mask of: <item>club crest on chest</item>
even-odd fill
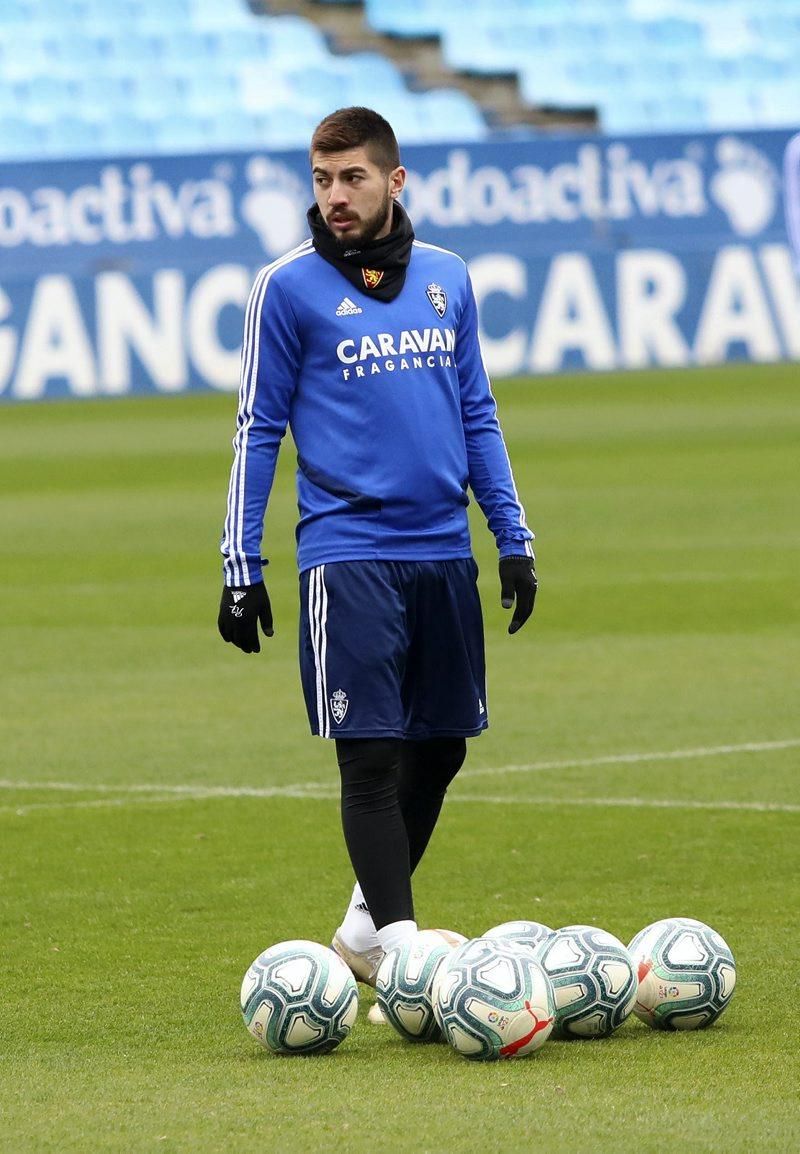
[[[427,286],[426,294],[435,311],[440,318],[443,318],[447,308],[447,295],[444,289],[436,283],[432,283]]]

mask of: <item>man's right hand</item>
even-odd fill
[[[224,587],[220,604],[218,620],[218,627],[220,634],[225,641],[233,643],[245,653],[260,652],[258,625],[259,620],[265,636],[271,637],[274,631],[270,600],[264,583],[261,581],[248,586]]]

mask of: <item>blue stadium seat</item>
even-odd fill
[[[113,55],[114,41],[107,36],[87,34],[83,32],[64,29],[55,41],[54,62],[67,73],[90,70],[97,65],[101,65]]]
[[[465,24],[448,28],[443,36],[443,53],[446,61],[451,67],[479,73],[485,72],[490,73],[513,71],[533,64],[542,56],[560,50],[553,29],[545,25],[528,25],[520,23],[504,23],[485,27],[480,37],[476,37],[474,30]]]
[[[661,20],[656,20],[651,23],[643,23],[642,27],[646,38],[652,44],[661,47],[669,46],[681,50],[685,50],[701,46],[703,42],[703,27],[699,22],[675,17],[668,17]]]
[[[98,123],[75,116],[65,116],[54,118],[43,125],[44,135],[43,154],[51,158],[90,157],[103,154],[104,148],[98,129]]]
[[[758,11],[748,15],[746,23],[760,44],[785,45],[790,49],[800,43],[800,8],[795,4],[786,10],[771,10],[769,6],[763,7]]]
[[[637,98],[622,92],[615,97],[606,98],[600,105],[601,125],[605,131],[612,134],[633,134],[645,132],[675,132],[696,130],[703,127],[706,117],[706,105],[700,97],[684,97],[674,93],[665,93]]]
[[[391,35],[406,36],[434,35],[440,31],[441,27],[442,6],[434,0],[403,0],[402,5],[393,0],[365,0],[365,11],[367,20],[370,26],[377,31]]]
[[[208,119],[181,112],[172,111],[153,123],[153,134],[157,150],[163,152],[194,152],[206,150],[210,146],[211,131]]]
[[[84,125],[102,119],[91,146],[131,150],[212,147],[248,146],[252,138],[276,147],[306,147],[309,130],[332,108],[349,103],[372,104],[395,120],[404,140],[481,139],[490,131],[475,101],[452,90],[415,94],[396,65],[378,53],[334,54],[318,26],[302,17],[257,15],[244,0],[0,0],[0,116],[10,124],[8,149],[27,157],[37,146],[53,150],[53,135],[37,136],[36,127],[55,120],[66,126],[59,148],[86,149]],[[523,96],[537,105],[598,106],[611,131],[666,131],[680,128],[793,126],[800,107],[800,0],[680,0],[461,0],[456,7],[434,0],[364,0],[365,23],[396,36],[441,35],[443,55],[450,67],[478,73],[517,72]],[[27,137],[18,127],[29,121],[34,125]],[[323,0],[331,7],[354,0]],[[119,120],[120,134],[106,126]]]
[[[71,23],[82,18],[84,13],[84,5],[73,0],[26,0],[28,20],[60,24]],[[0,7],[0,20],[4,21],[8,18],[7,13],[15,7],[14,0],[4,0]]]
[[[20,118],[14,117],[2,117],[0,121],[0,161],[12,160],[33,159],[42,155],[45,142],[45,133],[42,127]]]
[[[417,99],[423,126],[427,126],[426,139],[442,141],[448,140],[463,141],[474,141],[486,139],[489,135],[489,129],[475,102],[458,89],[434,89],[420,95]]]
[[[322,110],[329,111],[336,107],[351,103],[342,75],[336,68],[334,63],[318,68],[290,68],[270,74],[270,81],[255,87],[260,99],[248,99],[249,106],[262,112],[269,111],[271,90],[277,102],[285,104],[291,101],[301,110]]]
[[[752,89],[737,83],[710,87],[705,96],[705,123],[710,130],[722,130],[743,129],[757,127],[760,121],[760,114]]]
[[[255,15],[243,0],[189,0],[187,18],[189,26],[199,30],[212,30],[241,27],[252,27],[264,22],[263,18]]]
[[[593,90],[603,94],[609,87],[620,88],[630,83],[633,69],[630,60],[613,59],[606,56],[588,54],[575,59],[568,60],[565,65],[565,71],[568,78],[581,90]]]
[[[161,37],[168,36],[176,32],[194,33],[206,31],[190,25],[188,15],[179,9],[175,9],[171,4],[160,8],[155,8],[139,13],[129,26],[139,34]]]
[[[15,120],[19,115],[21,110],[25,111],[27,85],[23,83],[14,84],[0,83],[0,120],[8,119]]]
[[[710,57],[730,58],[740,56],[754,50],[757,45],[757,38],[745,20],[734,11],[730,14],[713,15],[706,22],[704,30],[703,43],[705,54]]]
[[[331,59],[331,53],[326,38],[319,28],[309,21],[295,16],[274,16],[265,23],[265,30],[268,34],[272,52],[287,61],[292,58],[311,62],[316,59]]]
[[[244,118],[248,115],[242,107],[241,95],[237,77],[231,73],[215,73],[212,78],[207,74],[197,72],[186,76],[182,80],[183,98],[186,110],[201,115],[226,114],[239,112]],[[233,124],[233,119],[228,118],[226,122]]]
[[[94,23],[99,22],[107,24],[111,15],[119,26],[134,22],[143,10],[152,10],[154,6],[151,0],[86,0],[68,0],[68,5],[78,14],[78,18],[84,23],[89,31]],[[166,0],[167,4],[172,5],[173,0]],[[67,22],[69,17],[62,21]]]
[[[31,14],[28,4],[23,0],[4,0],[2,8],[2,14],[0,18],[3,24],[25,24],[30,20]]]
[[[112,156],[120,156],[152,153],[157,147],[153,123],[123,112],[98,127],[98,137],[103,146],[104,154]]]
[[[276,51],[276,44],[271,31],[265,27],[258,26],[254,28],[237,27],[233,28],[223,28],[203,34],[198,33],[194,35],[205,35],[211,53],[219,58],[235,61],[254,59],[265,59]]]
[[[135,75],[129,86],[130,91],[126,107],[130,113],[145,120],[155,120],[185,105],[186,85],[182,78],[166,73],[154,71],[140,75]]]
[[[257,124],[260,140],[258,147],[269,147],[277,149],[307,148],[312,132],[321,117],[300,111],[294,107],[276,107],[266,114],[257,118]]]
[[[211,19],[220,18],[224,21],[230,23],[240,19],[254,20],[259,18],[254,16],[248,5],[247,0],[182,0],[190,16],[201,17],[207,16]]]
[[[50,73],[58,64],[58,56],[56,40],[47,28],[38,29],[18,24],[0,24],[0,76],[4,83],[27,80],[31,75]]]
[[[163,35],[140,33],[131,29],[123,31],[112,39],[108,57],[118,68],[123,65],[127,66],[133,76],[140,63],[147,65],[154,60],[160,60],[175,51],[175,44],[180,41],[183,59],[202,59],[208,55],[209,48],[201,39],[198,43],[192,35],[184,37],[176,34],[174,42],[169,31]]]
[[[262,123],[259,117],[244,113],[239,109],[234,110],[221,110],[209,118],[208,127],[208,148],[214,150],[254,149],[260,146],[263,134]]]
[[[732,79],[747,82],[767,82],[785,79],[798,71],[794,62],[786,59],[747,54],[724,62],[725,70]],[[797,115],[800,117],[800,108]]]
[[[19,107],[24,107],[27,117],[40,123],[63,117],[65,109],[76,107],[78,89],[75,81],[46,73],[32,78],[29,82],[17,84],[16,89]]]
[[[350,54],[345,57],[331,57],[335,61],[340,74],[346,72],[360,76],[368,77],[374,88],[379,88],[393,90],[406,90],[406,80],[399,68],[394,62],[376,52],[359,52]]]
[[[765,83],[758,85],[757,103],[760,114],[759,123],[768,123],[776,127],[797,128],[799,118],[798,109],[800,109],[800,78],[796,75],[783,81]]]
[[[405,98],[409,96],[401,74],[392,63],[372,53],[362,53],[348,58],[331,57],[324,65],[283,69],[275,73],[276,78],[285,83],[299,104],[306,108],[311,107],[321,116],[337,107],[364,104],[372,106],[379,97],[384,99],[395,95]]]
[[[86,114],[100,106],[104,106],[116,118],[129,112],[134,86],[128,75],[120,76],[94,72],[85,72],[80,76],[74,78],[72,82],[75,88],[75,107],[79,114]]]

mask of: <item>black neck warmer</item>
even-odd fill
[[[316,203],[308,210],[307,217],[315,250],[346,277],[354,287],[369,296],[387,302],[394,300],[402,289],[412,249],[414,234],[410,219],[401,205],[395,201],[393,208],[392,230],[388,235],[380,239],[367,242],[358,248],[342,247],[336,240],[324,221]]]

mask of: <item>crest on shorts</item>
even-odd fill
[[[370,269],[366,268],[362,268],[362,275],[365,285],[369,289],[376,289],[382,281],[384,274],[383,270]]]
[[[337,689],[333,693],[330,699],[330,707],[332,716],[337,725],[341,724],[347,712],[349,703],[346,693],[341,689]]]
[[[443,319],[447,306],[447,296],[445,291],[439,284],[432,283],[427,286],[426,294],[439,317]]]

